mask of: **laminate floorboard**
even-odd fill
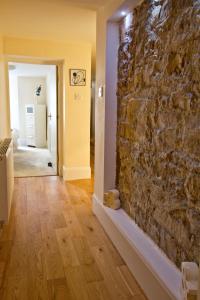
[[[30,178],[19,178],[15,179],[14,197],[9,224],[3,226],[0,237],[0,300],[7,300],[133,300],[142,300],[146,299],[142,291],[118,252],[106,234],[92,211],[91,197],[93,186],[92,180],[79,180],[65,183],[58,177],[34,177]]]

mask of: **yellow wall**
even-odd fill
[[[91,75],[90,77],[91,69],[91,44],[81,43],[81,44],[58,42],[30,39],[24,39],[5,37],[4,40],[4,54],[8,60],[16,56],[20,57],[39,58],[55,60],[63,60],[64,64],[65,81],[64,82],[65,93],[64,104],[64,121],[65,119],[64,128],[64,139],[63,143],[64,157],[64,174],[66,179],[74,179],[82,177],[89,177],[90,159],[90,89]],[[87,75],[87,82],[85,87],[71,87],[69,84],[69,68],[79,68],[86,69]],[[79,92],[81,99],[77,100],[74,99],[74,94]]]
[[[9,136],[10,132],[9,131],[9,121],[8,114],[6,113],[8,109],[7,97],[6,80],[6,70],[4,61],[3,50],[3,39],[0,35],[0,139],[4,138]]]
[[[70,5],[64,0],[0,0],[0,31],[5,36],[11,36],[13,37],[41,39],[57,41],[85,43],[86,42],[92,44],[93,58],[95,54],[96,30],[96,12],[91,10],[77,7]]]
[[[4,37],[0,36],[0,54],[3,54],[3,38]]]
[[[91,57],[91,48],[95,54],[96,24],[96,12],[91,10],[73,6],[68,4],[66,0],[0,0],[0,34],[4,39],[3,45],[0,37],[0,55],[4,53],[7,60],[11,57],[23,57],[29,59],[40,59],[61,60],[65,63],[63,67],[64,73],[64,88],[65,98],[63,102],[64,112],[64,130],[63,134],[64,138],[62,150],[64,158],[64,175],[66,179],[86,178],[90,176],[90,105]],[[9,113],[6,75],[3,56],[1,56],[0,67],[0,138],[9,134],[9,129],[7,124],[9,121]],[[87,70],[87,85],[84,87],[69,87],[69,68],[82,68]],[[75,101],[74,94],[80,94],[81,99]]]
[[[64,0],[10,0],[0,0],[0,32],[7,36],[12,36],[26,38],[47,39],[51,40],[70,41],[89,42],[94,44],[96,31],[95,29],[96,15],[95,11],[90,10],[77,7],[71,6]]]

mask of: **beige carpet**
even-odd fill
[[[51,158],[50,152],[46,149],[33,148],[27,147],[19,147],[18,149],[14,151],[14,173],[15,177],[24,177],[39,176],[56,175],[56,171],[51,167],[48,167],[48,162],[52,161]]]

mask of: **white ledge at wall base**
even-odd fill
[[[149,300],[182,300],[181,293],[181,273],[178,269],[157,246],[136,224],[125,212],[123,209],[113,210],[104,206],[93,194],[93,212],[97,217],[124,260],[132,273],[140,285]]]

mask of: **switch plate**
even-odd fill
[[[78,93],[74,93],[74,100],[81,100],[81,95]]]
[[[99,98],[103,98],[104,93],[104,89],[103,86],[100,86],[98,90],[98,96]]]

